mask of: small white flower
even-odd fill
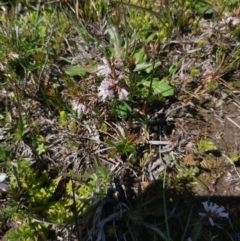
[[[114,91],[112,90],[101,90],[99,93],[99,95],[104,103],[104,100],[105,102],[107,98],[110,99],[114,98]]]
[[[4,173],[1,173],[0,176],[0,190],[4,191],[5,192],[9,189],[9,185],[8,185],[4,183],[3,182],[2,184],[3,180],[4,182],[7,177],[8,176]]]
[[[13,53],[12,52],[11,56],[16,59],[20,58],[19,57],[19,54]]]
[[[108,98],[110,99],[114,98],[114,89],[113,91],[114,86],[119,82],[117,81],[104,79],[101,84],[99,88],[98,87],[99,93],[97,94],[101,97],[102,101],[105,101],[107,97]]]
[[[4,71],[5,68],[3,64],[0,62],[0,71]]]
[[[7,177],[8,176],[4,173],[1,173],[0,176],[0,182],[3,182]]]
[[[119,99],[126,99],[129,94],[129,93],[126,89],[122,88],[121,88],[119,92]]]
[[[221,20],[219,23],[220,26],[222,26],[226,24],[231,24],[232,26],[236,26],[240,24],[240,18],[232,16],[232,14],[228,12],[227,12],[224,14],[225,18],[226,19]]]
[[[114,98],[114,91],[112,90],[107,90],[104,89],[100,90],[100,91],[98,95],[101,97],[102,101],[105,101],[108,97],[110,99]]]
[[[117,83],[118,85],[118,81],[104,79],[101,83],[101,84],[99,88],[100,90],[100,88],[103,89],[107,90],[108,89],[112,89]]]
[[[110,75],[111,71],[111,68],[107,66],[99,66],[97,69],[97,73],[96,71],[97,76],[103,76],[107,77],[109,73]]]
[[[11,52],[8,54],[8,56],[11,60],[18,59],[19,59],[19,54]]]
[[[214,203],[206,201],[202,203],[204,207],[205,211],[205,213],[199,213],[200,216],[204,217],[208,217],[209,221],[212,226],[214,226],[214,223],[213,218],[228,218],[228,214],[229,213],[225,212],[225,208],[222,205],[221,207]]]
[[[120,80],[124,79],[125,77],[125,73],[121,72],[118,76],[117,79]]]
[[[77,112],[78,114],[82,114],[80,113],[86,114],[88,110],[87,106],[81,103],[77,103],[77,101],[73,101],[72,106],[73,110]]]
[[[235,17],[233,19],[232,17],[231,24],[234,26],[239,25],[240,23],[240,19]]]
[[[106,58],[102,58],[102,60],[104,64],[105,65],[102,65],[98,66],[97,70],[96,72],[97,76],[103,76],[107,77],[112,71]]]
[[[7,9],[3,6],[0,7],[0,8],[3,12],[5,15],[7,13]]]

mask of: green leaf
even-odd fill
[[[108,139],[106,139],[105,142],[107,144],[111,147],[115,147],[115,149],[117,145],[115,145],[117,144],[112,141]]]
[[[59,60],[62,60],[72,65],[76,63],[75,62],[66,58],[62,57],[59,57]]]
[[[141,50],[136,51],[133,57],[135,58],[135,63],[137,64],[142,63],[146,63],[147,59],[147,55],[145,53],[143,48],[139,49]]]
[[[160,63],[162,62],[158,61],[154,63],[148,63],[142,62],[144,63],[137,64],[134,70],[134,72],[142,71],[143,70],[147,73],[151,73],[153,70],[154,69],[160,66],[162,64]]]
[[[120,118],[124,120],[125,119],[126,119],[131,111],[131,107],[124,101],[118,100],[116,100],[113,106],[114,113]]]
[[[213,8],[208,1],[203,1],[201,2],[200,2],[195,5],[195,10],[196,8],[197,13],[202,14],[212,14],[213,12]]]
[[[160,66],[162,64],[160,63],[162,62],[158,61],[154,63],[152,63],[152,65],[147,68],[146,68],[145,72],[147,73],[151,73],[153,70],[154,69]]]
[[[39,155],[45,152],[46,152],[47,146],[44,145],[44,143],[42,143],[38,145],[37,150],[37,151]]]
[[[170,96],[172,96],[174,93],[174,88],[169,85],[168,85],[164,79],[160,81],[158,78],[154,78],[152,81],[152,85],[153,95],[159,95],[159,94],[165,97]],[[144,85],[145,86],[150,87],[150,81],[147,81],[145,80],[140,83]]]
[[[167,84],[165,80],[160,80],[162,81],[153,81],[152,86],[154,94],[160,94],[165,97],[170,96],[172,96],[174,93],[174,88]]]
[[[2,160],[2,161],[6,159],[7,157],[7,155],[3,147],[0,145],[0,160]]]
[[[145,70],[153,65],[151,64],[153,63],[148,63],[142,62],[144,63],[137,64],[134,70],[134,72],[139,72],[137,71]]]
[[[5,121],[5,125],[7,126],[11,126],[12,122],[12,117],[10,112],[8,111],[6,111]]]
[[[17,135],[17,139],[18,141],[22,139],[24,134],[24,125],[23,120],[21,114],[19,116],[18,122]]]
[[[73,76],[84,76],[88,73],[92,73],[96,70],[96,66],[92,65],[94,66],[87,66],[75,65],[77,66],[72,66],[66,69],[66,71],[65,71],[68,75]]]

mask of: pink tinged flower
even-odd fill
[[[101,97],[102,101],[105,101],[108,97],[110,99],[114,98],[114,91],[112,90],[107,90],[103,89],[97,94]]]
[[[102,60],[104,64],[105,65],[102,65],[98,66],[97,70],[96,72],[97,76],[103,76],[107,77],[112,71],[106,58],[102,58]]]
[[[113,88],[118,84],[118,81],[104,79],[101,84],[99,88],[98,89],[99,91],[98,96],[101,97],[102,101],[104,101],[108,98],[110,99],[114,98],[114,92]]]
[[[121,80],[125,78],[125,74],[124,73],[120,73],[117,78],[119,79],[117,80]]]
[[[98,88],[101,89],[105,89],[105,90],[113,88],[118,82],[118,81],[104,79],[101,83],[100,87]]]
[[[5,68],[3,64],[0,62],[0,71],[4,71]]]
[[[73,102],[72,107],[74,111],[75,111],[79,114],[84,113],[82,114],[86,114],[88,110],[87,106],[81,103],[77,104],[76,102]]]
[[[214,226],[214,223],[213,218],[228,218],[228,214],[229,213],[225,212],[225,208],[222,205],[221,207],[214,203],[206,201],[202,203],[204,207],[205,211],[205,213],[199,213],[200,216],[204,217],[208,217],[209,221],[212,226]]]
[[[232,14],[228,12],[224,14],[226,18],[225,22],[224,20],[220,22],[222,22],[228,24],[230,23],[232,26],[236,26],[240,24],[240,18],[232,16]]]
[[[225,25],[225,21],[221,21],[223,20],[219,21],[218,22],[218,26],[220,26],[221,27]]]
[[[111,68],[107,66],[99,66],[97,69],[97,73],[96,71],[97,76],[103,76],[107,77],[109,73],[110,75],[111,71]]]
[[[129,93],[126,89],[122,88],[121,88],[119,92],[119,99],[126,99],[128,97]]]
[[[240,23],[240,19],[238,18],[233,18],[231,22],[233,26],[239,25]]]

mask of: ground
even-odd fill
[[[161,9],[147,1],[126,3],[113,3],[106,6],[104,0],[83,4],[78,1],[60,1],[55,5],[39,2],[34,6],[26,1],[22,4],[3,2],[0,35],[0,125],[0,161],[2,174],[6,174],[7,179],[1,178],[1,198],[0,235],[2,240],[191,240],[239,240],[240,153],[240,87],[239,6],[219,1],[210,4],[202,1],[200,5],[178,1],[169,4],[160,2]],[[215,210],[206,210],[202,203],[207,201],[215,203]]]

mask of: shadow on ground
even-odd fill
[[[119,184],[119,180],[115,180],[116,185],[114,190],[109,188],[109,194],[98,203],[93,218],[88,220],[88,225],[82,230],[83,240],[105,240],[109,241],[120,240],[136,240],[140,241],[149,240],[162,240],[169,235],[170,240],[227,240],[239,240],[239,236],[240,224],[239,220],[240,214],[240,205],[239,207],[240,196],[219,196],[211,194],[204,196],[200,196],[194,195],[190,189],[177,190],[173,187],[168,189],[163,189],[163,185],[162,181],[156,181],[151,184],[143,183],[138,183],[138,194],[134,196],[132,191]],[[229,214],[229,218],[222,218],[213,212],[206,212],[202,203],[207,201],[212,202],[224,207],[226,212]],[[90,212],[88,209],[81,219],[88,216]],[[209,218],[213,218],[214,226],[210,224]],[[199,213],[205,213],[206,217],[199,216]]]

